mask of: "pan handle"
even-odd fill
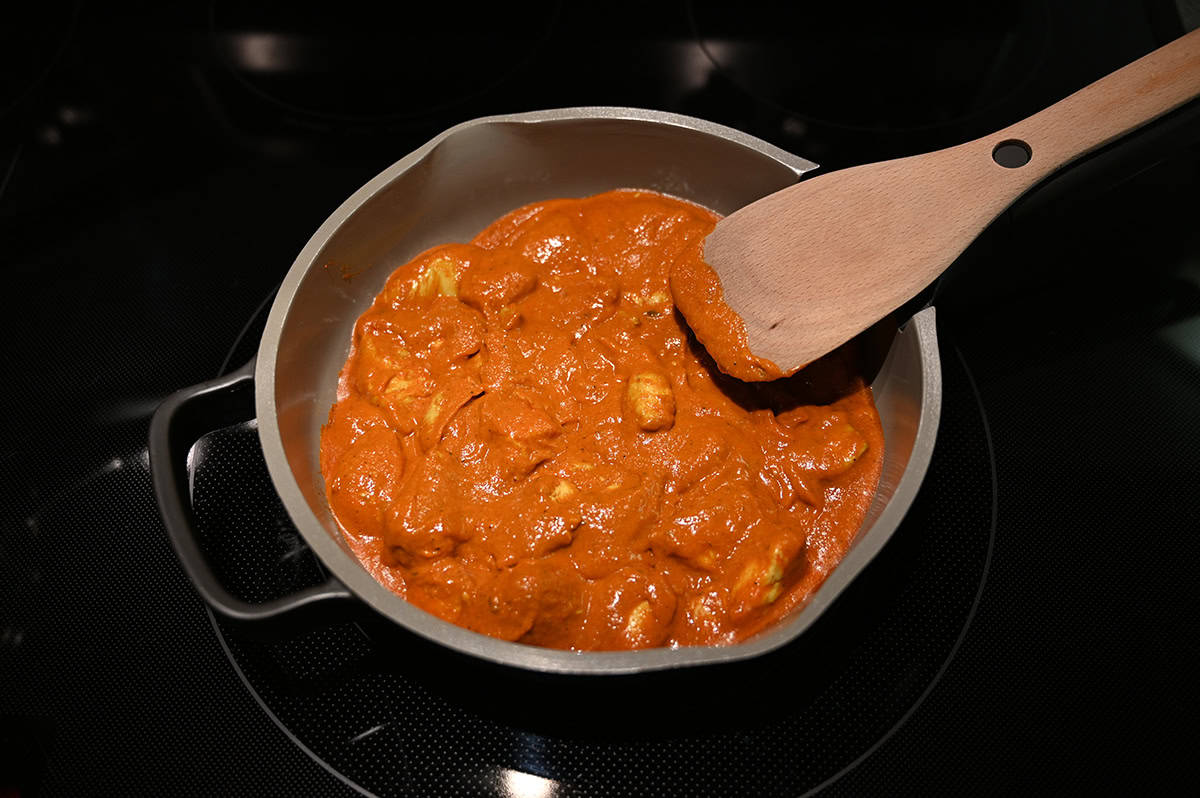
[[[227,375],[177,391],[162,402],[152,418],[149,435],[149,457],[152,480],[161,516],[180,563],[203,599],[223,616],[238,621],[253,622],[306,618],[353,599],[353,593],[334,577],[323,583],[265,603],[249,603],[230,594],[213,571],[197,543],[187,460],[190,449],[206,433],[254,417],[254,357],[248,363]]]

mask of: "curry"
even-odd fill
[[[370,309],[358,319],[329,420],[322,430],[321,465],[329,502],[355,554],[377,579],[415,605],[452,623],[499,638],[550,647],[584,650],[730,644],[751,636],[808,598],[843,556],[863,519],[879,478],[883,449],[881,427],[871,396],[844,349],[787,380],[750,385],[722,375],[676,308],[720,300],[705,276],[701,245],[719,217],[702,207],[648,191],[618,190],[582,199],[558,199],[518,208],[484,229],[471,243],[436,246],[393,272]],[[722,337],[710,324],[704,335],[709,347]],[[808,401],[824,392],[832,401]]]

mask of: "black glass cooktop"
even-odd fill
[[[211,616],[175,561],[156,510],[145,451],[150,413],[169,392],[231,370],[252,356],[272,293],[313,229],[359,185],[442,129],[474,116],[568,105],[619,104],[672,110],[731,124],[831,168],[933,149],[996,130],[1200,24],[1195,5],[1181,2],[1013,3],[1002,9],[781,8],[767,3],[578,4],[538,2],[479,11],[343,3],[311,10],[219,2],[154,7],[43,2],[0,29],[0,243],[5,281],[3,423],[0,452],[0,795],[764,795],[1183,793],[1192,792],[1199,646],[1193,604],[1200,490],[1200,108],[1194,103],[1029,194],[962,256],[936,292],[946,406],[930,472],[909,516],[878,559],[810,633],[784,650],[752,662],[679,674],[583,681],[512,672],[445,653],[361,614],[285,636],[261,637]],[[271,493],[252,421],[207,435],[191,459],[202,542],[232,586],[255,600],[320,579],[322,573]]]

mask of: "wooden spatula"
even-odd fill
[[[726,303],[744,320],[750,353],[773,362],[787,375],[845,342],[907,301],[944,271],[990,222],[1024,192],[1057,169],[1200,95],[1200,33],[1198,29],[1084,88],[1048,108],[997,133],[944,150],[846,169],[811,178],[742,208],[719,222],[704,243],[703,257],[719,276]],[[713,352],[723,370],[744,379],[763,379],[772,375],[730,368]]]

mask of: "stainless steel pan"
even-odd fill
[[[886,449],[880,487],[849,553],[807,604],[756,637],[735,646],[582,653],[552,650],[494,639],[450,624],[409,604],[369,576],[348,549],[327,504],[318,462],[320,429],[334,400],[338,372],[347,357],[353,323],[370,305],[391,271],[431,245],[468,239],[494,219],[520,205],[547,198],[585,195],[620,187],[648,188],[693,201],[724,214],[797,181],[816,165],[738,131],[695,118],[646,110],[602,107],[561,109],[476,119],[451,128],[390,167],[353,194],[319,228],[295,260],[274,301],[256,359],[228,376],[175,393],[158,409],[151,426],[151,466],[161,512],[181,562],[206,602],[226,617],[251,621],[301,615],[344,602],[362,602],[406,629],[461,652],[511,666],[549,672],[584,674],[619,674],[725,662],[752,657],[782,646],[804,632],[887,542],[909,507],[927,468],[935,438],[941,402],[940,371],[932,307],[920,312],[905,323],[879,354],[883,363],[872,383],[884,430]],[[255,415],[263,450],[276,489],[294,524],[331,575],[327,583],[266,604],[248,604],[230,595],[211,571],[194,539],[186,452],[203,433]],[[357,272],[351,281],[341,277],[343,265]]]

